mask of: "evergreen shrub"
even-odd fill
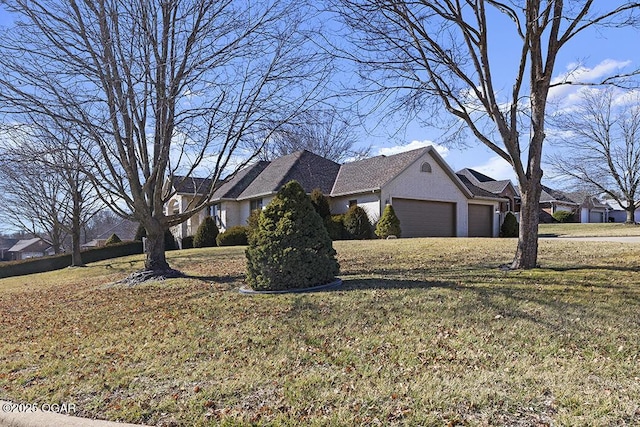
[[[105,246],[110,246],[119,243],[123,242],[122,241],[117,235],[118,234],[113,233],[105,242]]]
[[[310,198],[298,182],[292,181],[283,186],[268,206],[263,210],[258,222],[258,228],[250,241],[246,251],[247,263],[247,282],[255,290],[282,290],[311,287],[331,282],[339,272],[339,267],[331,240],[321,218],[314,209]]]
[[[551,216],[555,219],[554,220],[560,223],[567,223],[574,222],[575,220],[574,213],[570,211],[557,211]]]
[[[500,233],[501,237],[519,237],[519,224],[515,216],[512,212],[508,212],[505,217],[502,223]]]
[[[248,227],[244,226],[233,226],[228,229],[224,232],[220,233],[217,237],[216,242],[218,246],[240,246],[248,244],[247,236],[248,232]]]
[[[343,222],[346,233],[348,239],[363,240],[372,238],[372,225],[365,210],[359,206],[355,205],[350,207],[344,217]]]
[[[401,232],[400,221],[396,215],[392,205],[388,204],[384,208],[383,214],[377,224],[375,229],[375,233],[378,237],[386,239],[388,236],[392,235],[397,237],[401,237]]]
[[[193,246],[197,248],[212,247],[216,247],[216,239],[219,233],[219,231],[215,221],[211,216],[207,216],[199,226],[193,239]]]

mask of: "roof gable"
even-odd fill
[[[36,252],[44,252],[44,250],[51,246],[38,237],[35,238],[23,240],[20,240],[7,251],[12,252],[21,252],[25,251],[29,249],[36,250]]]
[[[269,163],[238,197],[238,199],[244,199],[263,196],[275,193],[285,184],[292,180],[297,180],[307,193],[318,187],[325,194],[329,194],[340,168],[339,164],[306,150],[302,150],[276,159]]]
[[[429,151],[430,146],[389,156],[382,155],[344,164],[341,166],[334,185],[331,191],[331,195],[339,195],[380,189],[398,175],[419,158]]]
[[[211,188],[212,180],[208,178],[202,178],[187,176],[174,175],[170,177],[171,184],[176,192],[179,194],[202,195],[207,194]]]

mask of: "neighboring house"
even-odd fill
[[[543,185],[540,200],[540,223],[549,223],[554,222],[553,215],[555,212],[562,211],[567,211],[572,212],[576,215],[575,222],[579,221],[580,217],[578,215],[580,209],[581,203],[578,203],[571,199],[568,195],[561,191],[552,189]]]
[[[575,202],[579,204],[579,209],[578,207],[579,214],[576,219],[577,220],[582,223],[604,223],[609,221],[609,213],[612,207],[605,202],[600,201],[597,197],[585,192],[573,192],[566,195]]]
[[[332,214],[345,213],[354,203],[364,208],[372,222],[378,221],[386,204],[392,204],[400,221],[403,237],[450,236],[498,236],[500,204],[508,204],[510,200],[471,184],[468,179],[455,174],[432,146],[390,156],[379,156],[341,165],[305,150],[281,157],[270,162],[259,162],[242,170],[220,183],[211,200],[212,206],[171,230],[178,240],[195,233],[200,222],[208,215],[214,216],[221,231],[235,225],[245,225],[251,210],[265,208],[283,184],[296,179],[308,193],[318,187],[329,198]],[[167,181],[176,194],[167,202],[167,213],[180,213],[185,211],[211,189],[211,182],[172,177]]]
[[[610,208],[608,215],[608,217],[611,222],[622,223],[626,222],[627,216],[627,212],[621,206],[618,202],[612,199],[610,199],[605,201]],[[634,216],[634,220],[636,223],[640,223],[640,209],[636,209]]]
[[[7,250],[9,251],[12,260],[22,260],[31,258],[42,257],[48,255],[53,255],[54,253],[52,246],[40,238],[37,237],[32,239],[20,240]]]
[[[108,239],[112,234],[116,234],[122,241],[132,241],[135,237],[139,223],[125,219],[122,219],[110,227],[103,230],[93,239],[81,245],[82,250],[90,249],[99,247],[103,247]]]
[[[20,239],[11,238],[0,236],[0,261],[6,261],[11,260],[11,255],[8,250],[15,245]]]

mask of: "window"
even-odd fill
[[[353,199],[355,200],[349,200],[348,205],[350,206],[348,207],[357,206],[357,200]]]
[[[217,226],[221,228],[221,205],[219,204],[215,204],[210,207],[210,215],[215,221]]]
[[[261,198],[259,199],[251,200],[250,203],[250,211],[258,210],[262,210],[263,206],[263,199]]]
[[[427,162],[423,162],[421,166],[421,172],[431,173],[432,171],[431,165]]]

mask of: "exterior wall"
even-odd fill
[[[353,194],[352,195],[330,198],[330,209],[332,214],[342,214],[346,213],[349,207],[349,202],[352,200],[356,200],[358,206],[362,207],[366,211],[370,221],[373,223],[377,222],[381,215],[382,214],[379,193],[370,193]]]
[[[250,207],[250,200],[244,200],[238,203],[238,216],[236,217],[238,222],[230,226],[239,225],[243,226],[247,224],[247,220],[251,212]],[[274,196],[266,196],[262,197],[263,203],[263,209],[270,203]],[[231,222],[228,223],[231,224]]]
[[[240,203],[232,201],[225,201],[220,204],[221,208],[220,215],[221,224],[220,225],[220,231],[224,231],[229,228],[234,226],[241,225],[245,225],[240,222]]]
[[[429,154],[425,155],[396,177],[382,189],[381,198],[383,204],[389,203],[393,204],[393,197],[456,203],[456,231],[457,237],[466,237],[468,233],[468,201],[467,197],[440,165]],[[421,172],[421,164],[426,161],[431,165],[431,172]]]

